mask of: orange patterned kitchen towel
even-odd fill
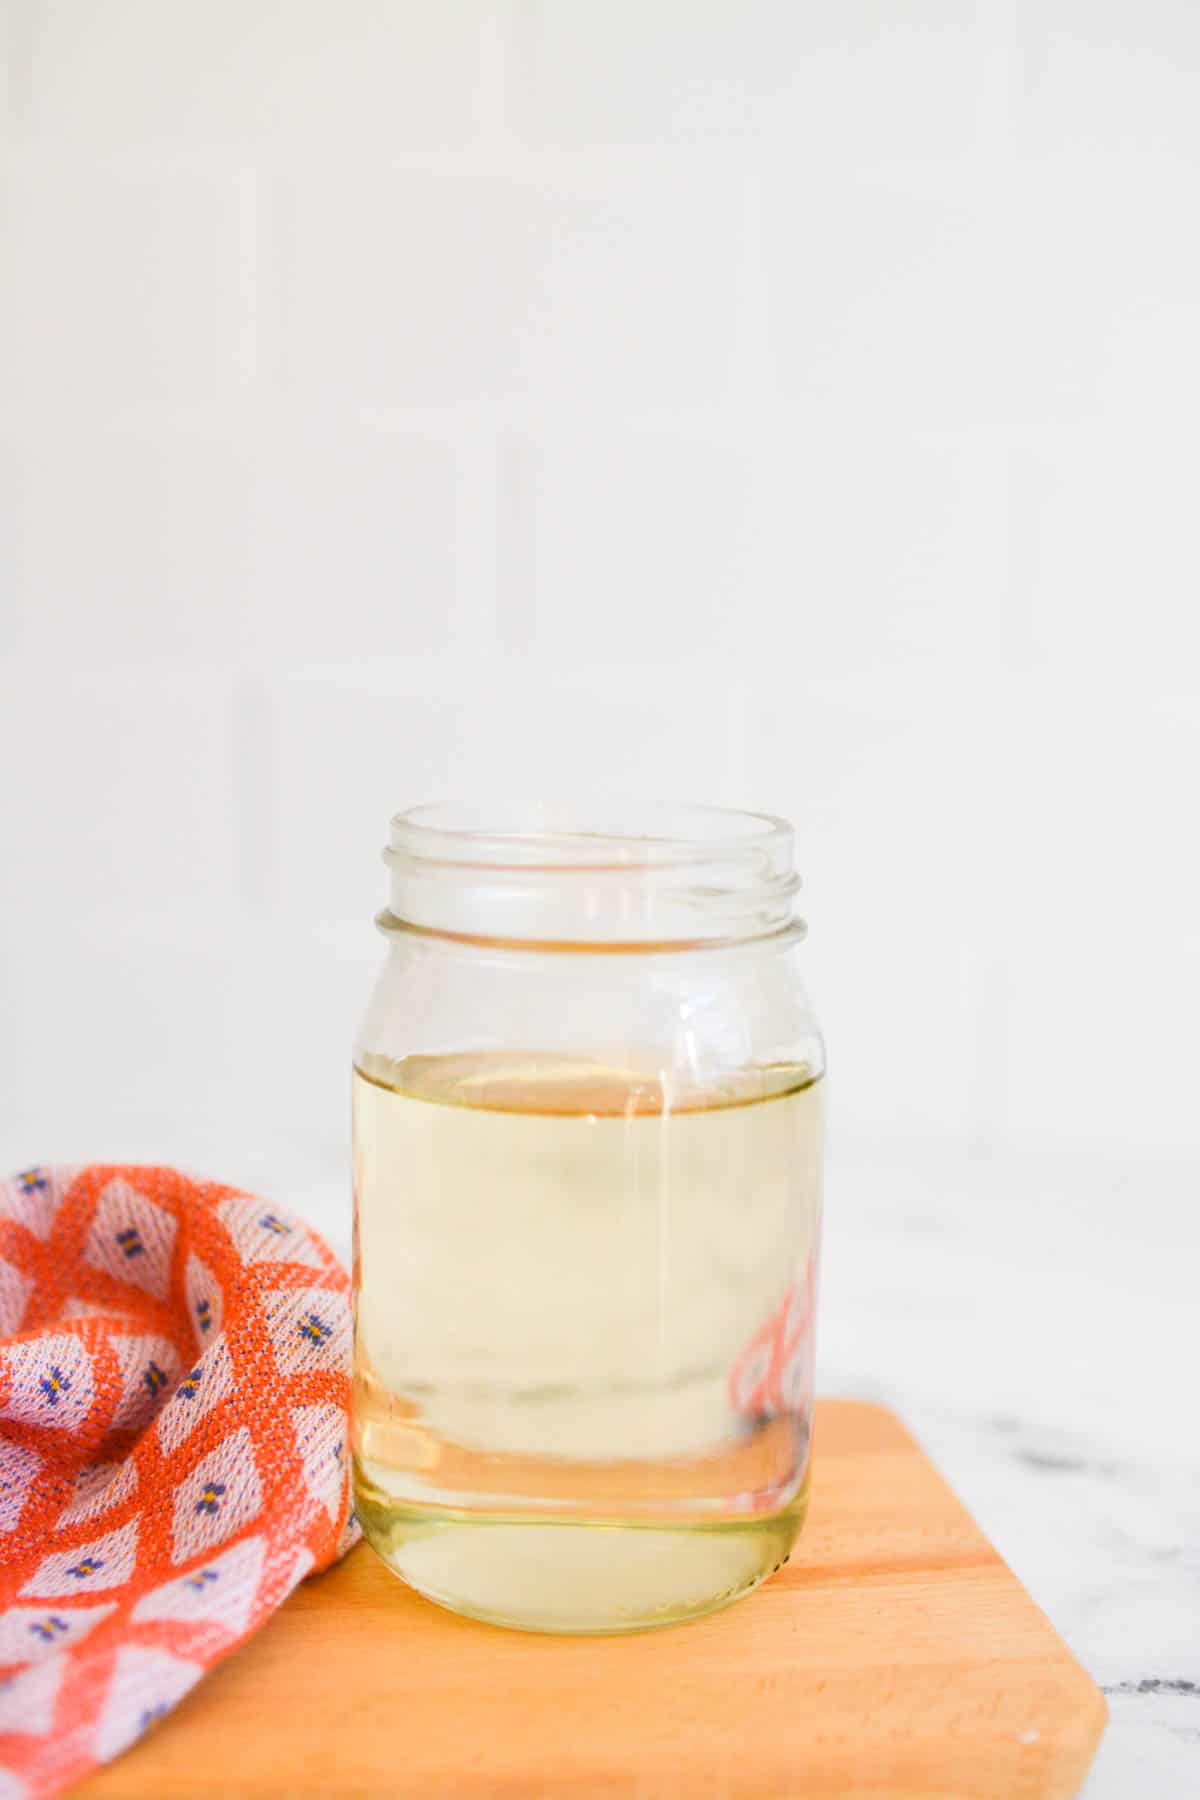
[[[132,1744],[267,1617],[306,1574],[329,1565],[357,1534],[348,1499],[346,1428],[351,1327],[347,1277],[320,1239],[285,1211],[227,1186],[193,1180],[168,1167],[32,1168],[0,1186],[0,1800],[52,1795]]]

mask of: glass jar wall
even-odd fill
[[[821,1215],[823,1047],[801,986],[790,829],[777,819],[698,808],[616,821],[543,812],[494,822],[421,807],[392,821],[390,908],[379,917],[389,951],[354,1050],[356,1364],[353,1433],[358,1511],[368,1540],[399,1575],[441,1604],[497,1623],[564,1632],[633,1630],[701,1615],[746,1593],[787,1558],[805,1515],[811,1434],[815,1289]]]

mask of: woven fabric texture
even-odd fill
[[[0,1186],[0,1798],[54,1794],[115,1756],[155,1725],[209,1669],[255,1630],[307,1573],[328,1566],[357,1535],[349,1500],[347,1438],[351,1323],[348,1277],[320,1239],[286,1211],[229,1187],[192,1179],[168,1167],[31,1168]]]

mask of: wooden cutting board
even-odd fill
[[[629,1638],[550,1638],[503,1631],[449,1615],[410,1592],[362,1545],[331,1573],[303,1584],[268,1625],[202,1683],[144,1742],[84,1786],[85,1795],[167,1800],[171,1796],[567,1796],[789,1796],[889,1800],[1016,1800],[1077,1794],[1102,1732],[1107,1711],[1102,1696],[897,1419],[873,1405],[831,1401],[818,1406],[812,1513],[790,1565],[749,1598],[708,1620]]]

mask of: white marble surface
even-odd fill
[[[1200,1414],[1195,1397],[1198,1339],[1194,1301],[1200,1240],[1200,1185],[1194,1165],[1112,1162],[1089,1154],[969,1153],[914,1143],[905,1147],[833,1150],[819,1368],[822,1391],[877,1397],[901,1413],[1004,1556],[1109,1697],[1110,1722],[1086,1790],[1087,1800],[1135,1800],[1200,1793]]]
[[[970,1150],[927,1141],[863,1145],[839,1141],[835,1126],[830,1155],[819,1365],[821,1391],[880,1400],[900,1413],[1110,1699],[1110,1720],[1085,1800],[1166,1800],[1200,1791],[1200,1415],[1196,1404],[1197,1334],[1194,1295],[1200,1239],[1200,1179],[1192,1164],[1115,1162],[1090,1153]],[[51,1138],[43,1120],[8,1120],[0,1135],[0,1165],[82,1158],[171,1160],[261,1192],[304,1213],[348,1258],[350,1215],[346,1146],[303,1127],[267,1139],[200,1115],[165,1122],[88,1120],[85,1108]]]

